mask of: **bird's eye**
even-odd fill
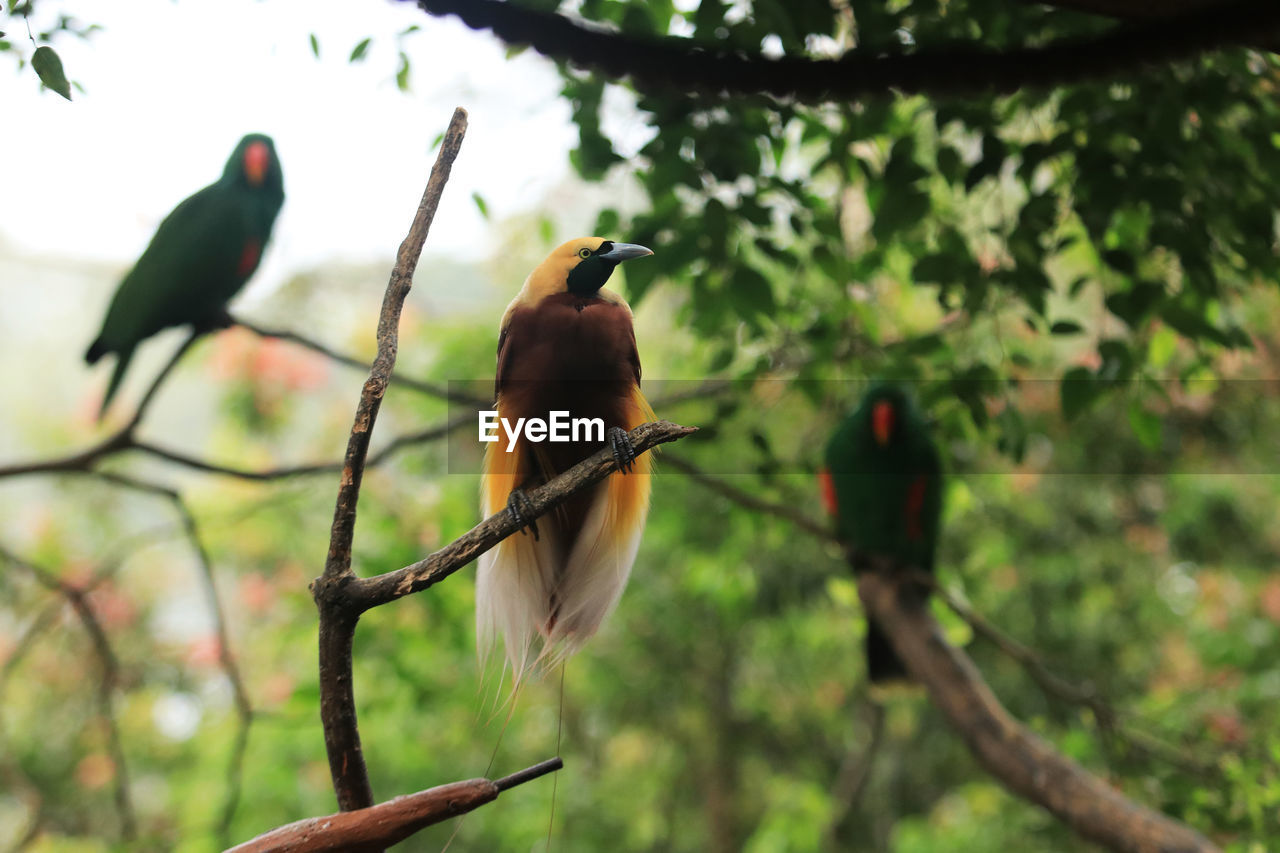
[[[585,259],[589,258],[592,252],[587,248],[584,247],[578,250],[577,254],[580,258]]]

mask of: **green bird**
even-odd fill
[[[942,504],[942,479],[939,458],[919,412],[905,393],[896,386],[881,384],[871,387],[859,405],[838,427],[827,446],[825,466],[820,473],[824,502],[834,521],[837,537],[856,552],[890,558],[899,565],[933,573]],[[869,679],[874,683],[908,678],[908,671],[875,621],[868,619],[866,647]],[[924,604],[929,591],[923,584],[906,584],[904,600]]]
[[[284,198],[282,172],[271,137],[251,133],[242,138],[226,164],[222,178],[182,201],[162,222],[132,270],[121,281],[110,304],[101,331],[84,356],[90,366],[107,353],[116,353],[117,361],[98,415],[100,420],[115,395],[138,344],[165,328],[190,325],[197,334],[228,326],[230,320],[225,307],[255,272]]]

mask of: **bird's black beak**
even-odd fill
[[[646,247],[636,244],[614,242],[610,251],[597,255],[601,258],[615,264],[631,259],[655,254],[652,250]]]

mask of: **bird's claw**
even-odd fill
[[[626,431],[618,427],[612,427],[607,431],[607,436],[617,468],[621,472],[626,473],[630,471],[637,456],[632,443]]]
[[[524,490],[517,488],[510,492],[507,502],[507,509],[517,524],[517,530],[531,533],[535,541],[539,541],[539,533],[531,501]]]

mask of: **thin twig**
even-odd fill
[[[322,576],[311,587],[320,615],[319,641],[321,713],[332,778],[340,809],[347,811],[373,806],[374,800],[357,728],[352,679],[352,645],[357,618],[344,603],[344,587],[352,579],[351,554],[358,498],[372,431],[385,391],[393,373],[398,346],[399,319],[415,269],[452,166],[466,132],[467,113],[459,107],[453,114],[409,232],[401,245],[386,288],[377,328],[377,354],[362,391],[346,451],[335,507],[328,552]]]
[[[18,556],[0,545],[0,558],[23,570],[45,588],[62,596],[72,608],[81,622],[99,661],[102,670],[97,692],[99,714],[107,730],[108,747],[114,767],[114,795],[121,824],[121,836],[126,841],[132,841],[137,835],[137,822],[130,794],[127,763],[120,731],[114,708],[114,695],[119,679],[119,662],[83,588],[66,582],[54,573]]]
[[[230,845],[230,827],[240,798],[244,760],[254,713],[238,664],[232,650],[225,612],[217,590],[212,562],[201,538],[197,520],[180,493],[165,486],[114,472],[93,471],[92,475],[117,485],[166,499],[171,503],[180,520],[182,532],[196,557],[203,591],[214,627],[219,665],[231,686],[237,717],[237,729],[227,769],[227,791],[217,829],[224,846]]]
[[[789,506],[766,501],[709,474],[694,464],[679,456],[674,456],[668,453],[663,456],[663,467],[676,469],[688,475],[691,479],[707,488],[752,511],[776,516],[788,521],[802,530],[818,538],[831,542],[837,542],[834,532],[828,525],[820,524]]]
[[[42,473],[87,471],[99,460],[109,455],[137,446],[136,431],[163,382],[176,366],[180,359],[199,337],[198,333],[192,332],[171,356],[147,389],[128,421],[115,432],[89,448],[72,454],[47,460],[0,466],[0,478]]]
[[[225,848],[231,844],[230,831],[232,821],[241,796],[244,760],[254,713],[237,661],[232,651],[225,613],[216,586],[212,561],[201,538],[195,517],[179,494],[175,493],[171,500],[181,519],[185,533],[197,558],[203,590],[213,620],[218,650],[219,664],[231,686],[237,717],[237,730],[227,768],[227,790],[217,830],[220,841]]]
[[[978,635],[992,643],[1004,654],[1022,666],[1045,694],[1071,704],[1088,708],[1104,734],[1113,733],[1134,748],[1152,757],[1200,777],[1216,778],[1219,774],[1214,764],[1196,760],[1177,748],[1169,745],[1150,733],[1122,724],[1122,714],[1099,695],[1092,683],[1072,684],[1051,670],[1038,653],[1016,640],[961,601],[927,572],[911,573],[912,580],[926,585]]]
[[[325,356],[338,363],[362,370],[369,370],[371,366],[369,362],[334,349],[325,344],[290,330],[270,329],[240,318],[232,318],[235,324],[262,337],[273,338],[293,343]],[[492,402],[478,397],[451,389],[446,385],[393,373],[390,378],[391,385],[399,385],[441,399],[463,404],[485,406]]]
[[[885,713],[884,706],[878,702],[872,702],[867,705],[870,718],[870,734],[868,742],[860,750],[849,750],[841,764],[832,791],[833,810],[828,820],[824,848],[831,850],[837,849],[837,833],[842,822],[857,806],[868,786],[875,760],[883,740]]]

